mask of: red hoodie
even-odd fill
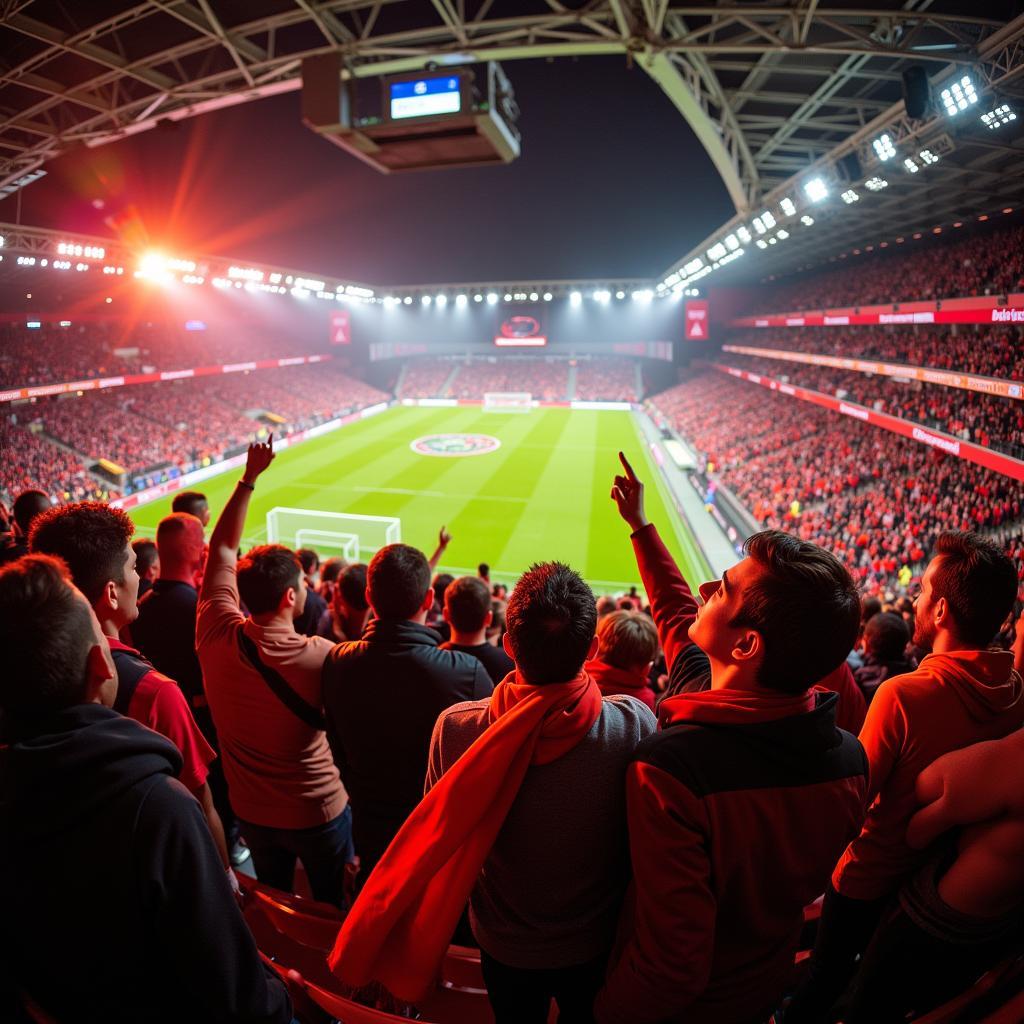
[[[629,695],[645,703],[651,710],[655,712],[655,694],[648,684],[648,676],[642,672],[624,670],[595,659],[586,663],[584,668],[599,686],[602,696],[611,696],[619,694]]]
[[[869,765],[868,815],[860,833],[841,856],[832,877],[834,888],[847,897],[869,900],[881,897],[893,890],[903,878],[921,864],[924,855],[905,844],[906,826],[918,806],[914,788],[918,774],[944,753],[981,741],[1004,737],[1024,724],[1024,683],[1013,668],[1013,653],[1002,651],[959,651],[948,654],[928,654],[914,672],[892,677],[881,684],[871,704],[859,738],[867,754]]]

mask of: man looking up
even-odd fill
[[[516,666],[487,699],[457,704],[441,712],[433,731],[425,795],[379,863],[341,930],[330,964],[347,981],[357,984],[374,977],[398,994],[413,1000],[432,981],[466,899],[497,1024],[545,1024],[553,997],[563,1022],[589,1022],[594,996],[602,982],[629,873],[625,812],[625,770],[638,743],[656,729],[655,716],[637,700],[622,695],[604,698],[583,664],[595,651],[596,604],[592,592],[576,572],[559,562],[534,565],[518,582],[509,601],[505,650]]]
[[[315,899],[343,904],[347,864],[352,861],[351,814],[323,729],[320,674],[331,643],[322,637],[298,636],[292,624],[304,605],[306,591],[302,567],[295,553],[279,544],[256,546],[239,562],[237,553],[255,483],[274,458],[271,436],[266,444],[250,444],[246,467],[213,532],[198,606],[197,647],[207,696],[221,748],[231,801],[261,881],[290,892],[296,859],[302,859]],[[243,600],[252,617],[246,620],[239,605]]]
[[[915,781],[941,755],[979,741],[999,739],[1020,728],[1024,720],[1024,684],[1013,667],[1013,653],[986,649],[1013,607],[1019,585],[1013,561],[993,543],[974,533],[950,532],[939,535],[934,555],[925,571],[915,609],[914,646],[928,652],[914,671],[888,678],[876,691],[860,734],[869,762],[868,814],[863,826],[838,861],[825,896],[817,940],[808,975],[786,1012],[786,1021],[819,1021],[841,995],[881,919],[903,883],[927,861],[927,853],[912,849],[906,842],[907,825],[916,809]]]
[[[445,591],[443,616],[451,628],[451,640],[441,645],[441,649],[461,651],[474,657],[483,663],[492,681],[496,685],[514,669],[514,663],[504,650],[488,643],[486,639],[486,632],[493,620],[490,592],[485,582],[479,577],[465,576],[455,580],[448,585]]]
[[[181,754],[167,739],[112,710],[118,684],[109,649],[88,600],[72,585],[63,562],[45,555],[29,555],[0,571],[0,642],[6,655],[0,690],[5,732],[0,750],[0,896],[5,914],[0,934],[0,969],[51,1018],[112,1024],[199,1022],[203,1024],[289,1024],[293,1014],[283,983],[263,969],[197,802],[175,778],[182,770]],[[0,1019],[21,1019],[12,1008],[0,1005]]]
[[[452,704],[489,695],[493,687],[482,662],[462,652],[439,650],[440,636],[424,624],[434,600],[430,565],[422,552],[406,544],[392,544],[378,550],[369,564],[366,597],[376,617],[367,625],[361,640],[340,644],[331,651],[323,670],[323,698],[332,749],[343,779],[352,796],[354,837],[364,880],[422,796],[431,733],[438,714]]]
[[[179,780],[199,801],[225,865],[229,866],[224,832],[208,783],[209,767],[216,755],[197,725],[183,693],[175,681],[159,671],[137,651],[119,640],[120,631],[137,620],[139,578],[135,570],[136,554],[130,542],[135,528],[125,511],[97,502],[80,502],[52,508],[34,520],[29,540],[31,552],[58,556],[68,565],[74,583],[90,602],[110,647],[119,682],[113,709],[166,736],[178,748],[183,764]]]
[[[643,585],[649,597],[673,686],[659,708],[661,731],[641,744],[627,773],[627,804],[636,904],[626,943],[594,1006],[600,1024],[634,1024],[681,1019],[694,1023],[765,1020],[786,988],[801,932],[803,907],[821,894],[836,858],[862,822],[867,760],[856,738],[835,728],[836,695],[813,691],[814,684],[841,663],[852,646],[859,620],[859,599],[853,580],[839,561],[819,547],[775,530],[756,534],[744,545],[748,556],[714,582],[700,586],[701,608],[644,511],[643,485],[620,452],[624,474],[615,477],[611,495],[630,530]],[[679,683],[698,682],[703,692],[678,692]]]

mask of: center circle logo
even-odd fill
[[[500,448],[501,442],[493,436],[481,434],[445,433],[424,436],[412,441],[410,446],[413,451],[422,455],[438,457],[461,457],[487,454]]]

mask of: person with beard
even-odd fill
[[[881,920],[890,911],[901,886],[923,868],[935,850],[914,850],[906,840],[907,826],[918,806],[914,787],[919,774],[945,753],[982,741],[1002,738],[1020,728],[1024,720],[1024,683],[1014,668],[1012,652],[987,649],[1016,598],[1017,576],[1013,563],[996,545],[974,533],[951,532],[940,535],[916,602],[913,644],[929,652],[915,671],[889,678],[876,692],[859,737],[869,759],[868,813],[860,833],[841,855],[825,897],[817,940],[809,971],[785,1013],[785,1024],[822,1021],[849,983]]]

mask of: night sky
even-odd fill
[[[663,270],[734,213],[713,166],[679,113],[644,71],[627,68],[623,58],[605,57],[504,63],[521,109],[522,157],[507,167],[383,176],[301,125],[299,91],[163,127],[102,148],[71,153],[47,166],[48,176],[23,190],[21,222],[147,242],[175,253],[228,255],[382,284],[527,278],[650,277]],[[0,220],[14,221],[16,200],[0,201]]]

